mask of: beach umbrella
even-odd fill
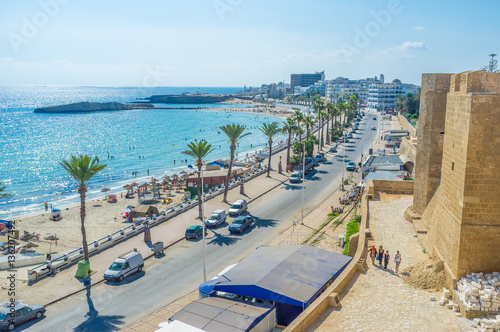
[[[98,198],[96,198],[91,201],[93,202],[100,202],[100,199]]]
[[[54,235],[50,235],[43,238],[46,240],[49,240],[50,242],[49,252],[51,252],[51,249],[52,241],[56,241],[60,239]]]
[[[29,242],[25,245],[23,245],[23,248],[27,248],[38,247],[39,245],[32,242]]]
[[[134,183],[130,184],[130,186],[135,187],[139,186],[140,185],[136,182],[132,182]]]
[[[109,188],[104,188],[100,191],[102,192],[106,192],[112,190]]]
[[[155,178],[153,178],[149,181],[152,182],[158,182],[159,180]]]

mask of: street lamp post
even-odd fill
[[[303,146],[303,165],[302,184],[302,198],[301,217],[301,225],[304,225],[304,199],[305,193],[304,195],[305,181],[305,145],[304,141],[302,142]]]
[[[346,156],[345,153],[346,149],[345,142],[345,135],[342,129],[343,139],[344,148],[343,146],[342,166],[342,182],[341,187],[342,185],[342,191],[344,191],[344,182],[345,164],[345,160]]]
[[[206,282],[206,253],[205,238],[206,226],[204,220],[204,194],[203,192],[204,188],[203,175],[203,171],[200,167],[201,173],[201,216],[202,228],[203,226],[202,232],[203,262],[203,281]],[[188,168],[195,169],[190,165],[188,165]]]

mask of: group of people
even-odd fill
[[[383,246],[381,245],[378,250],[378,252],[376,248],[374,244],[369,250],[370,257],[372,261],[372,264],[375,265],[375,260],[378,260],[379,264],[379,266],[384,266],[384,270],[388,270],[387,269],[390,259],[390,257],[389,250],[384,250]],[[398,273],[399,267],[402,261],[401,253],[398,250],[394,258],[395,268],[395,273]]]

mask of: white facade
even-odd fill
[[[370,85],[368,89],[368,110],[374,111],[381,110],[394,109],[399,95],[405,95],[409,93],[418,93],[418,86],[411,84],[403,84],[400,80],[396,79],[389,83],[375,83]]]
[[[346,95],[349,97],[355,93],[361,98],[361,103],[365,105],[368,101],[368,91],[371,84],[384,82],[384,76],[382,73],[379,80],[377,77],[356,80],[352,80],[347,78],[342,77],[338,77],[332,80],[326,81],[325,95],[327,100],[334,102],[336,101],[335,97],[330,97],[337,95]]]

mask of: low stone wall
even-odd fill
[[[404,130],[408,130],[410,135],[410,137],[416,137],[416,129],[404,116],[399,113],[398,116],[399,121],[403,129]]]
[[[369,179],[368,184],[366,192],[371,196],[368,197],[373,198],[376,192],[382,192],[394,194],[413,194],[414,186],[414,181],[404,180],[406,181],[388,180],[377,180]]]
[[[324,311],[329,305],[333,306],[337,305],[336,300],[337,294],[340,294],[345,287],[360,268],[360,263],[363,263],[366,255],[366,233],[368,221],[369,204],[368,203],[368,190],[366,190],[361,201],[361,222],[359,228],[358,244],[356,252],[352,260],[330,286],[283,331],[286,332],[301,332],[306,330]]]

